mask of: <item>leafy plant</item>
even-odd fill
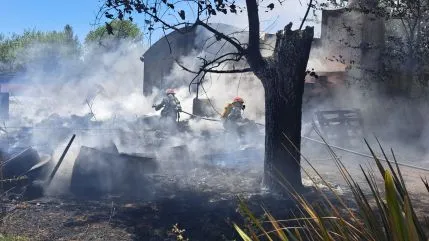
[[[335,198],[331,199],[327,197],[325,192],[316,186],[317,191],[323,199],[322,203],[312,206],[305,197],[297,192],[289,185],[283,185],[297,202],[300,215],[294,219],[282,220],[277,220],[270,214],[264,210],[272,227],[272,231],[268,231],[256,220],[251,217],[252,222],[257,222],[259,235],[254,231],[245,232],[238,225],[234,224],[235,229],[243,240],[280,240],[284,241],[293,240],[321,240],[325,241],[336,240],[409,241],[419,240],[424,241],[428,240],[424,231],[423,223],[419,221],[415,212],[400,169],[392,150],[393,161],[389,160],[379,142],[378,143],[388,166],[384,166],[366,141],[383,182],[383,188],[377,183],[375,173],[369,170],[364,170],[361,165],[362,173],[370,190],[369,194],[364,192],[363,187],[355,181],[340,159],[334,153],[331,148],[327,145],[337,167],[352,193],[354,201],[357,206],[357,211],[346,205],[344,200],[333,189],[304,157],[311,167],[334,194]],[[423,183],[429,191],[428,182],[422,178]],[[252,217],[251,210],[247,210],[247,216]],[[247,206],[241,199],[240,206]],[[291,227],[290,223],[298,224]]]

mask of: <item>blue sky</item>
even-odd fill
[[[20,33],[27,29],[34,29],[43,31],[56,30],[62,30],[66,24],[70,24],[81,41],[83,41],[87,33],[95,27],[91,25],[95,22],[97,12],[102,1],[98,0],[8,0],[0,0],[1,5],[0,12],[2,19],[0,22],[0,32],[4,34]],[[305,1],[301,3],[297,0],[289,0],[281,7],[276,7],[272,13],[267,14],[261,13],[261,29],[264,30],[264,26],[269,26],[269,32],[274,32],[284,27],[288,22],[292,21],[295,25],[299,25],[300,19],[305,11]],[[230,16],[220,16],[212,21],[228,23],[232,22],[240,27],[247,27],[247,18],[243,13],[240,17],[228,14]],[[143,26],[143,19],[136,16],[135,21],[139,26]],[[308,23],[312,25],[315,23]],[[318,31],[316,25],[316,32]]]
[[[30,29],[34,28],[37,30],[47,31],[52,30],[61,30],[66,24],[70,24],[81,41],[83,40],[87,33],[95,27],[91,26],[95,21],[100,2],[97,0],[19,0],[0,0],[1,3],[0,14],[2,21],[0,21],[0,32],[6,34],[23,32],[24,29]]]

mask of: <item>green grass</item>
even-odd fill
[[[243,201],[240,202],[240,208],[253,225],[243,229],[234,223],[234,227],[242,239],[246,241],[273,240],[290,241],[312,240],[331,241],[335,240],[354,241],[362,240],[369,241],[428,241],[424,231],[424,224],[417,217],[402,175],[394,154],[392,150],[393,160],[383,165],[371,147],[366,142],[377,168],[377,172],[360,167],[369,191],[364,192],[363,186],[357,183],[331,148],[327,145],[336,165],[352,194],[356,208],[354,209],[344,201],[308,161],[302,157],[318,175],[333,194],[335,198],[328,198],[325,191],[316,186],[315,188],[322,200],[316,204],[312,204],[302,195],[285,182],[285,188],[297,202],[299,211],[294,219],[282,220],[277,220],[269,213],[265,211],[268,220],[263,222],[254,217]],[[422,187],[426,187],[429,193],[429,186],[427,180],[422,178]],[[379,143],[384,159],[390,161]],[[377,175],[381,178],[382,182],[376,182]],[[269,225],[269,231],[266,227],[266,221]],[[309,179],[314,179],[308,174]],[[304,169],[305,174],[309,172]]]
[[[6,235],[0,234],[0,241],[29,241],[31,240],[25,237],[12,235]]]

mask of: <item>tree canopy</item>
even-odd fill
[[[5,72],[13,72],[23,68],[29,63],[32,62],[32,58],[41,57],[40,53],[43,53],[43,56],[48,57],[54,61],[60,58],[78,58],[81,53],[81,45],[78,39],[74,34],[72,27],[70,25],[66,25],[62,31],[48,31],[46,32],[34,30],[26,30],[21,34],[17,34],[15,33],[9,36],[0,35],[0,71]]]
[[[407,92],[411,92],[411,85],[428,85],[427,74],[429,70],[426,66],[428,66],[429,62],[429,3],[424,0],[412,0],[394,1],[382,0],[378,6],[385,10],[385,16],[388,20],[386,23],[387,34],[383,61],[385,62],[386,78],[393,78],[401,71],[402,77],[401,81]]]
[[[120,20],[116,19],[105,25],[107,26],[100,26],[94,30],[88,33],[85,39],[86,44],[96,43],[104,47],[111,48],[119,44],[119,41],[124,40],[128,40],[133,42],[137,42],[142,40],[143,35],[139,27],[134,23],[128,20]]]

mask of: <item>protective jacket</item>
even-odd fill
[[[180,101],[172,94],[169,94],[165,97],[164,97],[161,103],[155,106],[155,110],[157,110],[157,111],[162,108],[161,115],[163,117],[172,117],[176,118],[181,109]]]
[[[223,119],[226,119],[230,113],[233,107],[233,105],[234,104],[231,103],[227,104],[227,106],[225,106],[224,110],[221,116]]]
[[[239,107],[234,105],[234,104],[231,103],[226,106],[222,115],[222,118],[226,120],[236,121],[242,119],[242,108]]]

